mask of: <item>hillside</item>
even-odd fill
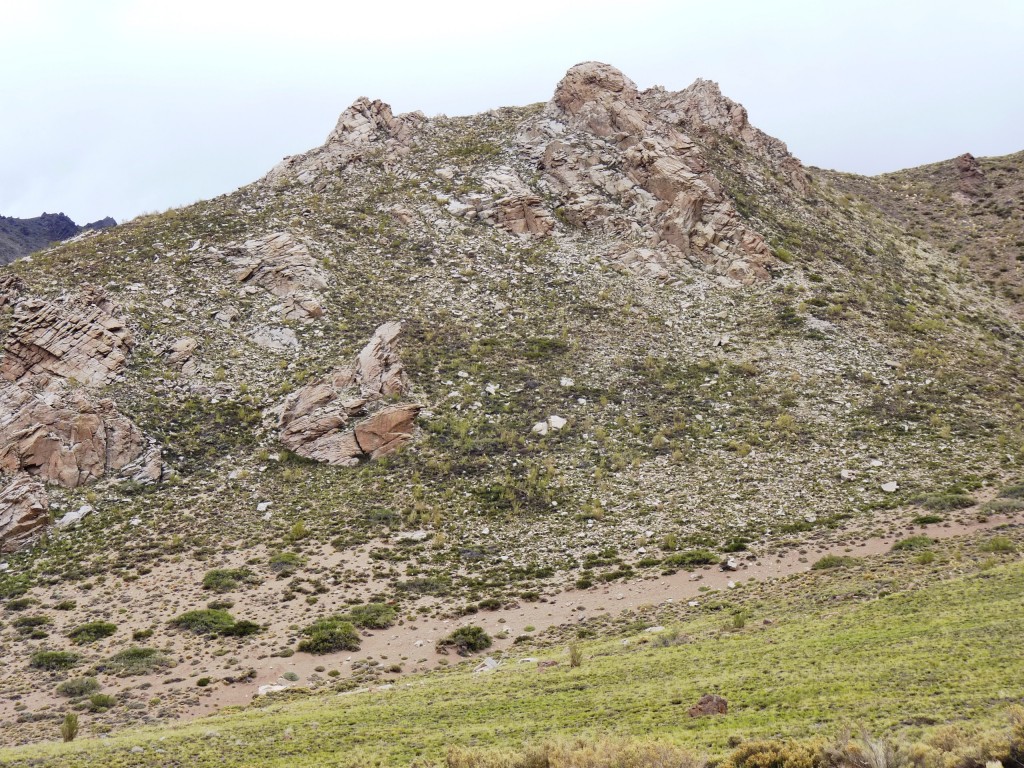
[[[977,536],[979,515],[1015,531],[1023,459],[1020,304],[1009,265],[1022,222],[1014,157],[976,161],[986,179],[966,204],[947,163],[871,179],[806,168],[707,80],[680,91],[643,90],[607,64],[571,68],[548,103],[464,117],[394,115],[384,103],[361,98],[344,112],[323,146],[284,161],[255,183],[224,197],[138,219],[10,265],[2,274],[4,353],[0,365],[0,549],[2,737],[9,744],[55,738],[68,706],[80,708],[84,737],[129,725],[190,717],[249,702],[263,685],[332,691],[447,666],[435,643],[464,623],[484,626],[501,653],[538,627],[571,626],[621,593],[643,606],[708,585],[800,574],[811,556],[888,545],[910,525]],[[61,695],[61,682],[94,677],[109,701]],[[314,638],[336,642],[325,655],[296,650]]]
[[[17,259],[49,246],[56,242],[69,239],[87,231],[94,231],[113,226],[117,223],[110,217],[84,225],[78,225],[63,213],[55,214],[44,213],[35,218],[19,218],[0,216],[0,265],[9,263]]]

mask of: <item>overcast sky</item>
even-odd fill
[[[546,101],[566,69],[582,60],[603,60],[620,68],[643,88],[658,84],[677,91],[699,77],[717,80],[726,95],[746,105],[753,123],[783,140],[805,163],[871,174],[944,159],[960,154],[995,155],[1024,150],[1024,0],[862,0],[842,2],[742,0],[577,2],[519,0],[512,2],[345,2],[177,0],[0,0],[0,214],[25,217],[62,210],[80,223],[112,214],[119,220],[224,193],[256,179],[283,157],[321,144],[341,111],[359,95],[382,99],[400,111],[467,115],[493,107]]]

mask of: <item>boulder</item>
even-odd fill
[[[407,394],[409,386],[397,349],[397,339],[401,330],[401,323],[391,322],[380,326],[352,364],[337,369],[291,394],[277,410],[280,439],[287,448],[304,457],[331,464],[349,466],[392,453],[410,441],[415,431],[415,419],[421,409],[420,404],[387,402]]]
[[[24,474],[20,474],[0,492],[0,553],[10,553],[20,550],[31,543],[49,523],[48,500],[44,485],[40,482]]]
[[[713,715],[722,715],[727,714],[728,708],[727,702],[725,698],[721,696],[713,694],[703,694],[696,704],[688,710],[688,715],[692,718]]]

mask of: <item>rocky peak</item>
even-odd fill
[[[569,117],[568,123],[574,127],[583,128],[603,138],[620,135],[624,138],[635,136],[643,130],[646,119],[639,107],[639,93],[635,84],[619,70],[607,64],[596,62],[584,62],[571,68],[557,86],[551,104],[555,111]]]
[[[953,198],[962,204],[970,204],[979,192],[986,179],[980,165],[975,157],[970,153],[965,153],[953,160],[957,176],[957,189],[953,194]]]
[[[387,152],[403,153],[408,150],[417,130],[427,121],[421,111],[394,116],[390,106],[382,101],[360,97],[342,113],[323,146],[306,153],[286,158],[267,174],[263,181],[277,185],[294,180],[318,190],[326,188],[325,174],[335,172],[360,159],[373,149],[380,148]]]

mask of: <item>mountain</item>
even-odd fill
[[[1023,338],[1020,320],[1021,155],[954,161],[869,179],[805,166],[707,79],[679,91],[638,88],[612,66],[591,62],[570,68],[549,102],[466,117],[395,115],[384,102],[361,98],[344,111],[322,147],[285,159],[257,182],[228,195],[135,220],[15,262],[3,274],[0,376],[0,526],[3,666],[0,670],[0,733],[8,744],[53,738],[69,705],[80,707],[84,736],[134,724],[194,717],[253,699],[349,690],[403,679],[474,686],[485,677],[444,677],[450,651],[508,653],[576,639],[635,638],[638,618],[684,623],[720,610],[784,617],[826,644],[831,604],[854,626],[865,615],[878,643],[900,642],[884,631],[886,606],[861,608],[900,591],[896,612],[933,599],[953,633],[973,600],[1004,606],[1018,571]],[[872,722],[947,722],[949,712],[912,695],[931,686],[915,666]],[[808,736],[868,707],[858,698],[783,728],[750,723],[750,733]],[[908,534],[960,541],[919,562],[888,547]],[[886,655],[871,652],[847,671],[879,680]],[[757,678],[786,700],[794,677]],[[1002,632],[993,609],[970,640]],[[261,736],[242,723],[237,759]],[[989,567],[1001,569],[989,592],[975,584]],[[977,702],[982,690],[960,679],[963,702]],[[949,670],[962,649],[934,661]],[[748,690],[739,711],[757,707]]]
[[[43,213],[41,216],[23,219],[0,216],[0,264],[6,264],[57,242],[69,239],[87,231],[99,230],[117,225],[116,221],[110,217],[80,226],[63,213],[53,214]]]

